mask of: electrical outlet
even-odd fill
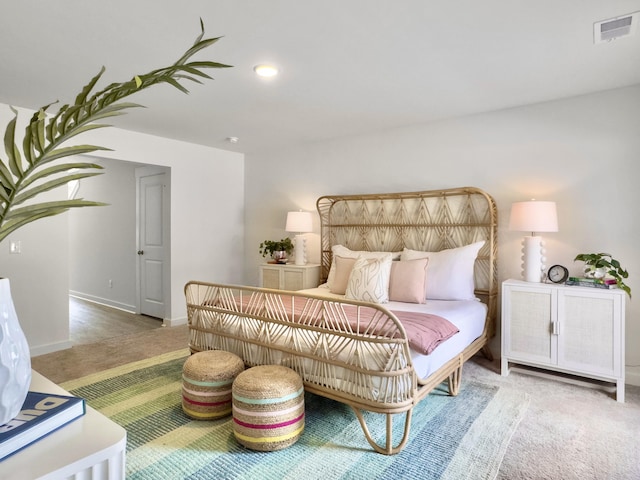
[[[19,241],[11,241],[10,244],[10,253],[13,254],[20,254],[21,252],[21,242]]]

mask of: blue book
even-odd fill
[[[79,397],[29,391],[19,415],[4,425],[0,425],[0,461],[74,420],[85,414],[86,408],[84,399]]]

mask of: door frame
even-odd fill
[[[163,197],[163,226],[165,226],[162,233],[165,247],[163,253],[163,261],[166,268],[163,268],[163,300],[164,306],[163,323],[165,326],[170,318],[171,306],[171,245],[170,241],[171,237],[171,217],[170,213],[171,203],[171,167],[152,165],[143,165],[135,168],[136,196],[135,202],[136,204],[136,234],[135,243],[136,251],[140,249],[140,223],[141,219],[140,192],[140,177],[163,173],[165,174],[166,185]],[[141,306],[142,302],[141,295],[141,256],[136,254],[136,313],[141,315]]]

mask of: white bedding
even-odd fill
[[[482,302],[475,300],[430,300],[425,304],[391,302],[381,305],[389,310],[407,311],[429,313],[441,316],[455,325],[460,331],[449,339],[441,344],[429,355],[424,355],[411,349],[412,361],[418,377],[424,379],[437,370],[448,361],[457,355],[482,334],[487,314],[487,306]],[[344,295],[333,294],[325,285],[319,287],[300,291],[301,292],[329,298],[344,299]]]

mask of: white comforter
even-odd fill
[[[453,323],[460,331],[449,339],[441,344],[430,355],[424,355],[411,349],[412,361],[417,374],[419,378],[426,378],[441,367],[448,361],[457,355],[482,334],[487,314],[487,307],[484,303],[474,300],[458,301],[429,300],[424,304],[393,302],[381,305],[386,309],[391,310],[420,312],[438,315]],[[344,299],[344,295],[332,294],[326,286],[322,286],[312,289],[302,290],[302,292],[329,298]]]

